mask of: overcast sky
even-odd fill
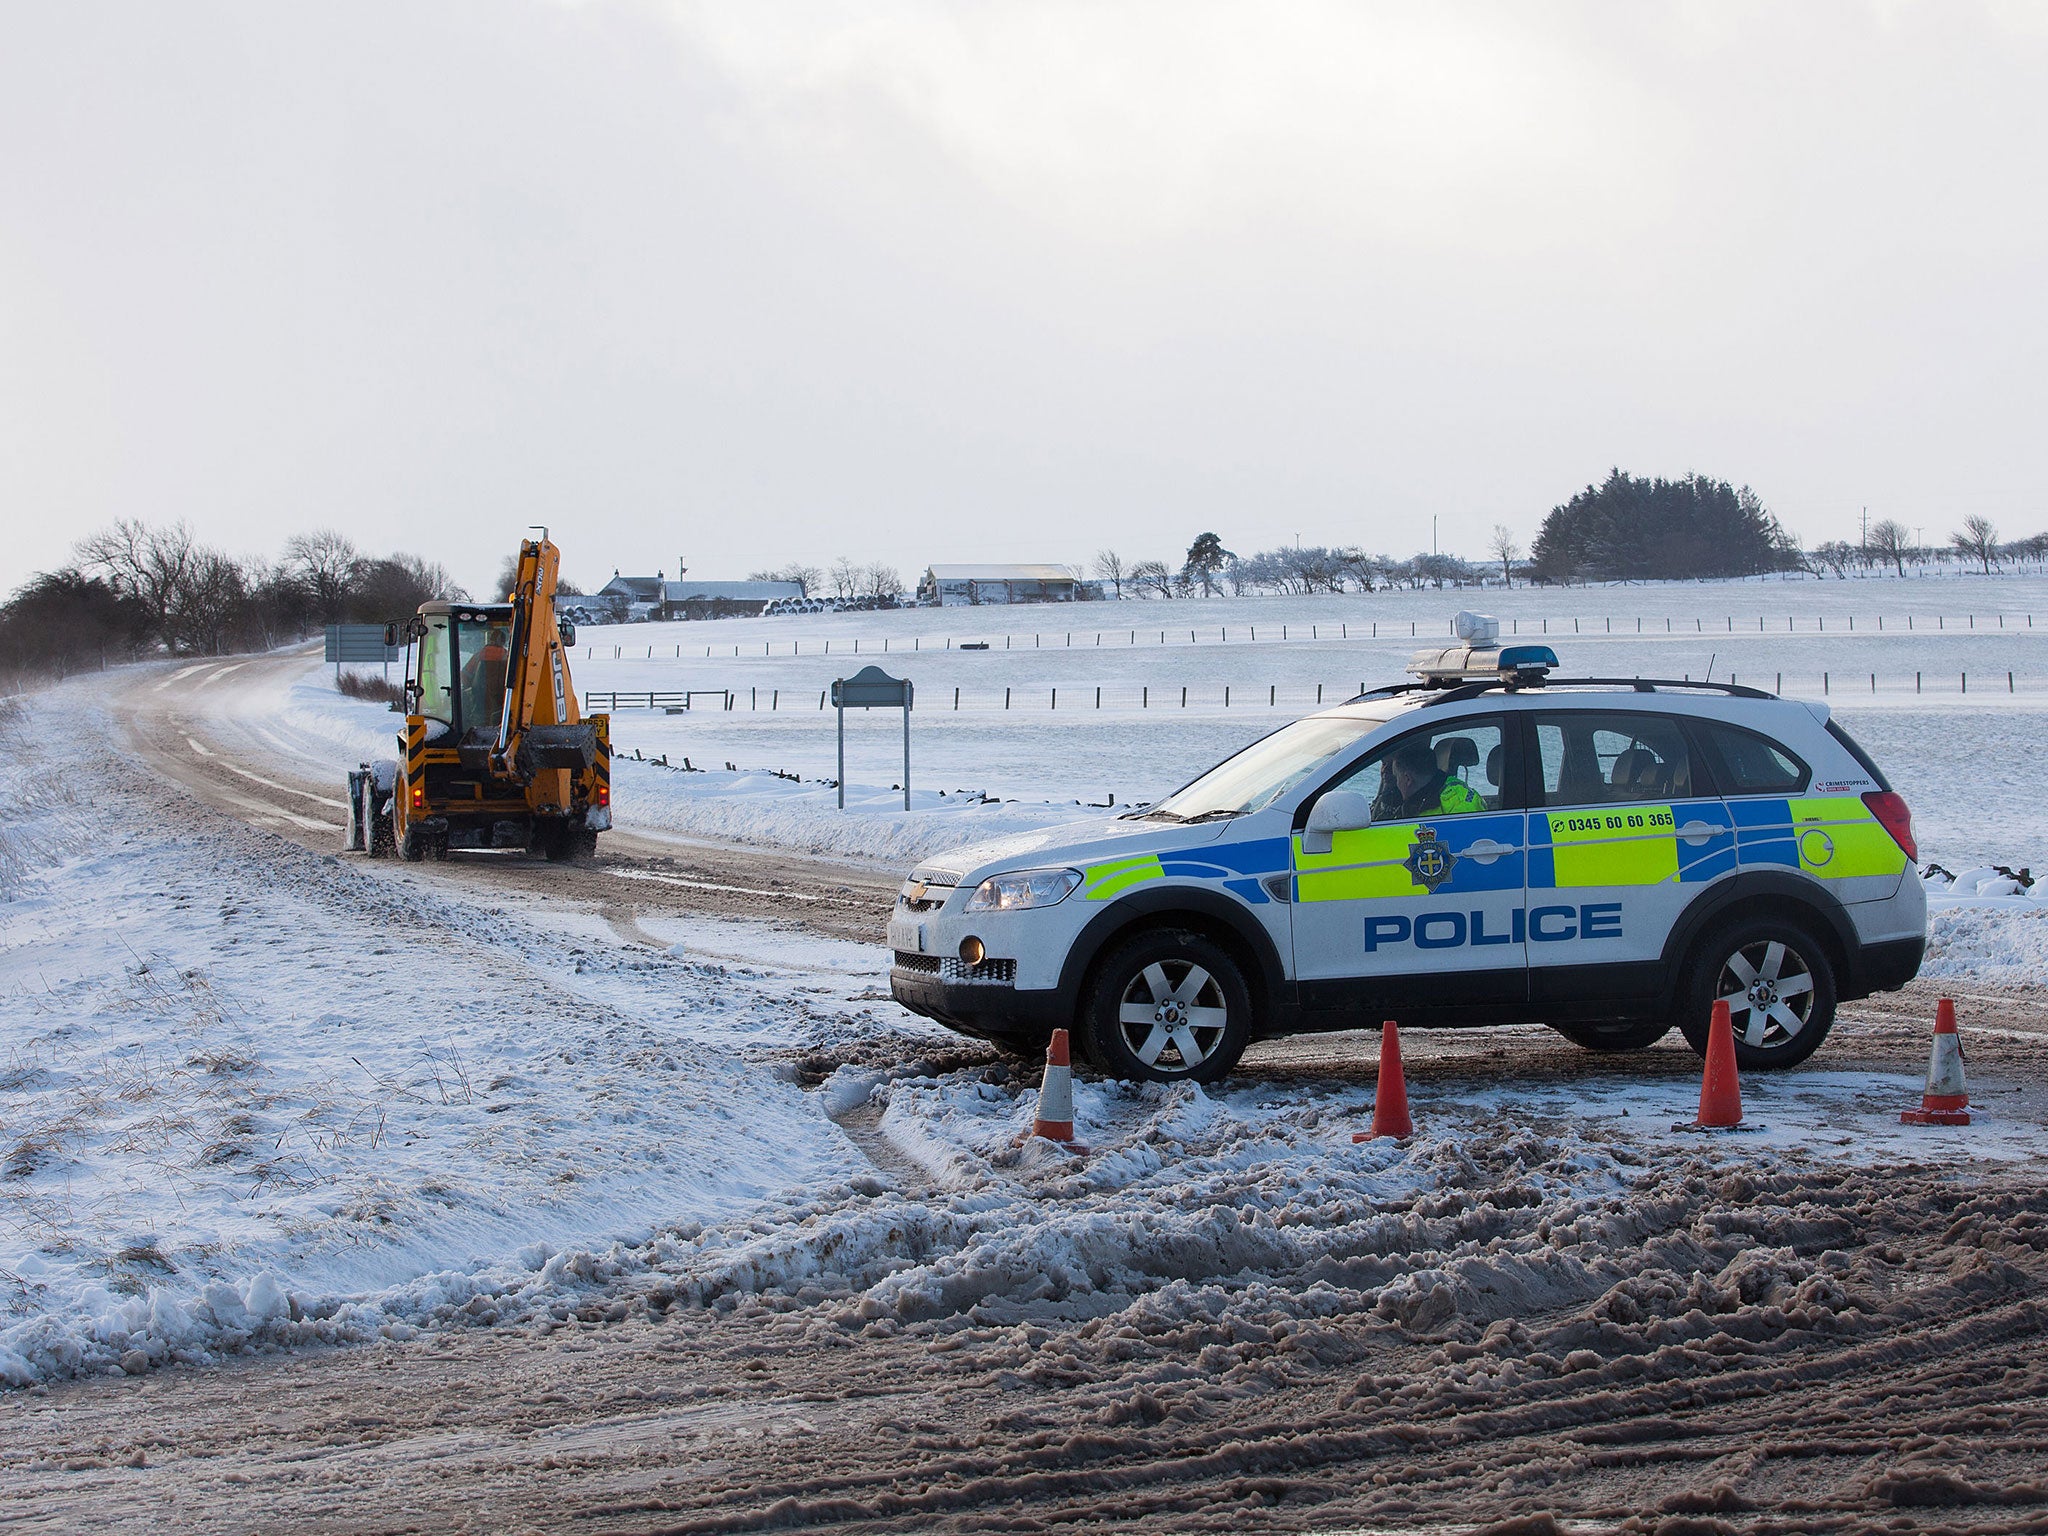
[[[231,552],[274,555],[289,532],[333,525],[373,551],[417,550],[479,588],[529,523],[549,523],[578,579],[686,565],[704,577],[844,554],[916,572],[932,560],[1171,558],[1206,528],[1240,552],[1290,541],[1358,544],[1400,556],[1441,544],[1475,556],[1496,522],[1519,532],[1608,467],[1748,482],[1804,541],[1855,536],[1861,507],[1941,535],[1975,511],[2016,535],[2048,528],[2030,463],[2042,433],[2048,6],[2015,3],[1213,4],[1062,0],[699,5],[676,0],[349,0],[345,3],[7,0],[0,63],[0,489],[10,588],[115,516],[184,520]]]

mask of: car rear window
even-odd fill
[[[1725,795],[1793,794],[1803,790],[1811,777],[1807,765],[1784,747],[1754,732],[1722,722],[1695,719],[1689,723],[1702,738],[1713,759],[1717,784]]]
[[[1892,787],[1874,761],[1853,737],[1837,721],[1830,719],[1826,727],[1828,732],[1855,760],[1883,792],[1890,792]]]

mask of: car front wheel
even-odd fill
[[[1791,1067],[1807,1059],[1821,1044],[1833,1023],[1837,994],[1832,966],[1822,945],[1798,924],[1766,917],[1721,929],[1698,948],[1679,1025],[1691,1047],[1704,1055],[1715,1002],[1728,1003],[1738,1067],[1772,1069]]]
[[[1199,934],[1177,930],[1152,930],[1119,944],[1097,965],[1082,1011],[1082,1043],[1086,1056],[1105,1073],[1136,1080],[1215,1082],[1227,1074],[1240,1058],[1250,1038],[1252,1003],[1240,966],[1219,944]]]

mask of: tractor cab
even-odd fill
[[[487,749],[498,741],[505,720],[515,614],[512,605],[434,602],[422,606],[410,627],[412,641],[406,683],[406,713],[427,719],[430,740],[452,739],[460,747]]]

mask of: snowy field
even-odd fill
[[[912,786],[1072,805],[1153,800],[1264,731],[1357,690],[1399,679],[1413,649],[1465,602],[1482,603],[1509,627],[1548,632],[1568,674],[1726,678],[1827,702],[1877,758],[1913,807],[1924,856],[1954,869],[1988,862],[2048,869],[2048,808],[2036,791],[2048,723],[2048,580],[1996,578],[1984,581],[1746,582],[1678,586],[1075,605],[933,610],[587,628],[579,634],[578,685],[587,691],[731,691],[734,709],[704,698],[687,715],[625,707],[614,711],[616,749],[700,767],[776,770],[819,781],[836,774],[833,716],[818,703],[831,681],[872,663],[914,682]],[[893,713],[848,718],[848,781],[885,790],[901,780],[901,729]],[[675,826],[745,838],[754,816],[768,817],[778,840],[793,830],[771,779],[752,806],[712,806],[702,790]],[[812,827],[800,844],[829,847],[828,828]],[[968,640],[987,640],[988,652],[958,649]]]

